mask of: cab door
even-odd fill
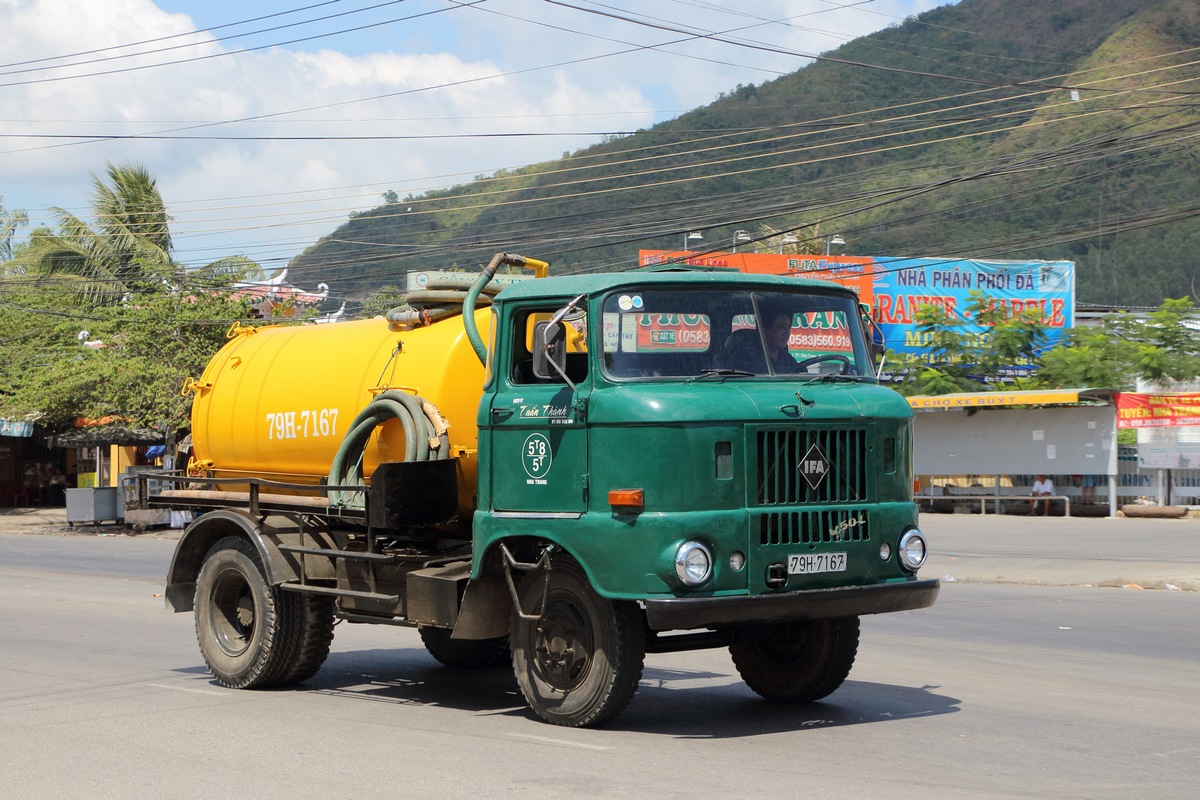
[[[496,360],[508,366],[498,380],[489,411],[491,496],[493,510],[532,513],[583,513],[587,504],[587,441],[586,410],[591,384],[586,346],[586,317],[581,314],[567,320],[573,333],[568,339],[566,377],[555,374],[549,379],[534,376],[532,349],[534,326],[549,319],[564,303],[515,309],[508,321],[509,358]]]

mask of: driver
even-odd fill
[[[793,314],[789,311],[777,309],[765,315],[766,325],[764,332],[770,364],[773,371],[777,373],[795,373],[800,371],[797,361],[792,356],[789,351],[788,346],[793,320]]]

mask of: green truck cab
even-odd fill
[[[478,330],[475,304],[500,265],[544,263],[499,253],[454,311],[404,315],[418,324],[457,325],[485,367],[476,415],[478,451],[449,447],[444,420],[413,394],[384,388],[351,423],[326,478],[304,484],[283,483],[275,475],[180,477],[179,487],[152,495],[140,480],[141,505],[200,510],[178,543],[164,592],[169,609],[194,612],[201,653],[219,683],[239,689],[300,683],[317,672],[329,652],[335,620],[416,627],[429,653],[449,667],[491,666],[509,660],[529,707],[547,723],[589,727],[610,721],[632,701],[647,654],[726,646],[746,685],[766,699],[800,704],[824,698],[845,682],[857,654],[860,616],[926,607],[934,603],[940,583],[917,577],[927,551],[912,494],[912,412],[903,398],[877,382],[866,322],[852,290],[831,283],[715,270],[665,269],[531,279],[493,295],[487,331]],[[376,426],[403,419],[409,456],[379,466],[363,480],[363,451]],[[254,365],[230,360],[242,374]]]
[[[771,699],[804,703],[827,695],[845,680],[856,654],[859,615],[922,608],[935,602],[939,582],[916,578],[926,550],[912,497],[912,412],[901,396],[877,383],[854,292],[830,283],[745,275],[728,271],[669,270],[554,278],[509,288],[496,299],[484,397],[479,407],[480,461],[478,509],[475,513],[472,575],[476,580],[516,562],[527,569],[511,633],[516,674],[532,707],[553,723],[596,724],[624,708],[636,686],[644,653],[728,645],[740,673],[753,690]]]

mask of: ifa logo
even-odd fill
[[[815,490],[822,483],[829,471],[830,464],[826,456],[817,445],[813,444],[797,465],[798,470],[803,476],[811,489]]]

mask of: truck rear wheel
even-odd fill
[[[641,615],[634,603],[604,599],[595,593],[581,567],[570,558],[559,556],[552,559],[543,612],[538,620],[522,619],[514,613],[509,639],[516,679],[531,709],[542,719],[553,724],[574,727],[598,726],[616,717],[632,700],[642,673],[644,658],[644,631]],[[529,574],[519,591],[522,608],[532,612],[543,602],[544,574],[537,572]]]
[[[275,685],[291,685],[305,681],[317,673],[328,656],[334,635],[334,601],[332,597],[302,594],[295,597],[298,613],[295,618],[295,634],[296,642],[295,653],[290,665]]]
[[[508,638],[504,637],[479,640],[452,639],[450,630],[442,628],[420,627],[419,632],[426,649],[435,659],[447,667],[468,669],[492,667],[509,660]]]
[[[753,691],[767,699],[797,703],[816,701],[835,691],[846,679],[855,660],[859,638],[859,621],[858,616],[771,625],[743,632],[742,639],[729,648],[734,663],[743,680]]]
[[[261,688],[278,684],[292,666],[297,643],[298,597],[284,593],[267,584],[257,552],[251,543],[240,537],[226,537],[215,543],[206,556],[197,578],[194,611],[196,632],[201,652],[210,670],[219,683],[230,688]]]

